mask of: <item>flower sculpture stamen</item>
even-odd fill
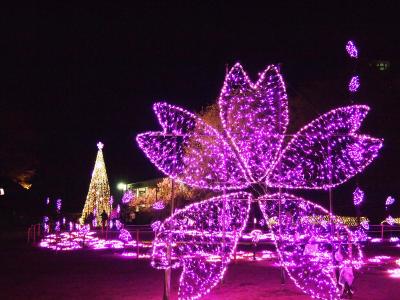
[[[313,297],[323,299],[338,299],[340,295],[334,278],[332,252],[340,248],[346,261],[357,267],[361,266],[362,254],[358,247],[351,245],[356,242],[356,237],[323,208],[311,202],[290,194],[264,194],[258,197],[243,191],[231,193],[227,191],[245,189],[255,184],[265,187],[297,189],[328,189],[339,185],[363,170],[377,155],[383,140],[359,134],[359,128],[369,109],[363,105],[354,105],[335,109],[323,115],[301,129],[285,147],[284,142],[288,121],[288,106],[285,85],[277,67],[272,65],[262,72],[256,84],[251,82],[240,64],[235,64],[226,77],[218,102],[221,126],[211,126],[197,116],[181,108],[164,103],[156,103],[153,108],[164,131],[143,133],[137,136],[139,146],[153,163],[168,176],[188,185],[223,192],[221,196],[195,203],[177,211],[160,225],[153,243],[152,265],[159,268],[183,266],[179,288],[179,299],[196,299],[206,294],[221,280],[247,221],[251,202],[258,201],[266,221],[274,236],[281,263],[297,286]],[[325,216],[336,222],[315,222]]]

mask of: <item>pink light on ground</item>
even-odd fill
[[[390,269],[387,271],[390,275],[389,276],[393,278],[400,278],[400,268],[396,268],[397,269]],[[398,267],[400,267],[400,259],[397,259],[395,263],[396,263]]]

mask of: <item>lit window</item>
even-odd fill
[[[385,71],[389,69],[390,65],[391,64],[387,61],[377,61],[375,65],[376,66],[378,70],[383,71]]]

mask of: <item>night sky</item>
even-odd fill
[[[220,92],[227,63],[230,67],[237,61],[241,62],[252,79],[270,63],[279,64],[288,86],[289,99],[302,98],[299,118],[309,121],[331,108],[351,104],[346,89],[346,82],[355,66],[347,57],[343,47],[348,39],[354,39],[360,47],[360,63],[358,69],[364,80],[357,102],[370,105],[372,109],[362,129],[365,133],[385,138],[385,146],[380,157],[362,174],[344,186],[338,201],[347,196],[357,183],[367,191],[369,212],[381,207],[387,195],[392,194],[400,200],[398,170],[400,166],[399,121],[399,52],[400,48],[398,7],[377,3],[347,1],[345,5],[328,6],[322,2],[294,1],[276,5],[254,5],[243,1],[238,5],[216,1],[195,1],[180,5],[159,1],[146,1],[126,7],[110,1],[98,1],[88,4],[83,1],[72,4],[65,2],[10,9],[3,20],[3,27],[9,29],[7,36],[7,53],[4,60],[6,78],[3,83],[1,110],[3,127],[18,135],[28,130],[32,138],[22,146],[32,152],[37,159],[37,174],[33,180],[32,193],[37,193],[39,202],[46,195],[63,198],[67,209],[79,211],[84,203],[97,150],[96,143],[101,140],[105,145],[104,155],[112,192],[117,195],[115,187],[118,181],[134,182],[162,176],[137,147],[134,137],[140,132],[160,129],[152,110],[152,103],[160,99],[196,111],[215,102]],[[392,66],[387,74],[373,74],[367,63],[377,59],[389,60]],[[293,133],[301,124],[291,128]],[[290,118],[297,119],[293,111]]]

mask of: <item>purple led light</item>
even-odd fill
[[[360,86],[360,80],[358,75],[354,76],[350,79],[350,81],[348,85],[348,90],[353,93],[358,91],[358,90]]]
[[[57,213],[60,213],[62,205],[62,200],[61,199],[57,199],[56,203],[56,207]]]
[[[153,210],[154,209],[157,210],[161,210],[165,208],[165,203],[161,200],[156,202],[152,205]]]
[[[386,219],[386,221],[390,226],[391,224],[391,226],[395,224],[395,222],[394,218],[389,215]]]
[[[370,107],[359,105],[353,105],[332,110],[313,121],[301,129],[292,139],[283,151],[267,179],[267,186],[289,188],[326,189],[334,187],[346,181],[361,171],[375,159],[382,145],[382,140],[357,133],[357,132]]]
[[[388,196],[385,203],[385,206],[389,206],[393,204],[395,201],[395,200],[392,196]]]
[[[253,243],[258,243],[262,234],[261,230],[256,229],[250,232],[250,234],[251,238]]]
[[[140,134],[136,138],[140,147],[151,161],[163,172],[167,175],[187,185],[202,188],[207,188],[215,190],[244,188],[249,185],[245,177],[245,172],[235,154],[223,137],[220,133],[193,114],[181,108],[163,103],[155,103],[154,109],[164,132],[151,132]]]
[[[360,223],[362,227],[366,230],[369,230],[369,221],[367,220],[362,220],[364,221],[360,221],[362,222]]]
[[[346,50],[348,54],[351,58],[356,58],[357,60],[358,56],[358,50],[354,42],[352,41],[348,41],[346,45]]]
[[[119,230],[123,227],[123,224],[119,221],[121,220],[116,220],[115,223],[116,228]]]
[[[120,229],[119,239],[125,242],[128,242],[132,240],[132,237],[128,230],[121,228],[123,229]]]
[[[151,224],[152,231],[153,230],[155,232],[157,232],[161,225],[162,224],[161,221],[157,220],[155,221]]]
[[[135,197],[134,193],[131,190],[127,190],[124,194],[122,198],[122,203],[126,204],[127,203],[131,202]]]
[[[60,223],[58,220],[55,225],[55,231],[58,232],[60,231]]]
[[[353,193],[353,202],[355,206],[358,206],[363,202],[364,198],[364,193],[361,189],[357,187]]]

